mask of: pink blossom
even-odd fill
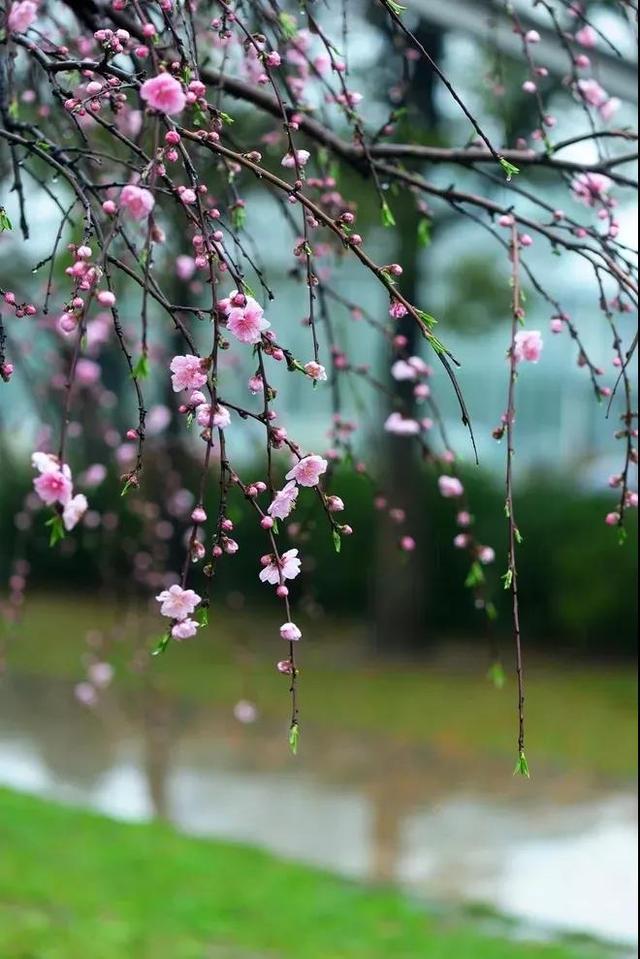
[[[621,106],[621,100],[615,97],[611,97],[603,104],[599,108],[600,115],[605,123],[608,123],[618,111]]]
[[[272,555],[267,563],[258,575],[261,582],[266,582],[272,585],[278,585],[281,580],[294,579],[299,575],[301,562],[298,557],[298,549],[291,549],[282,554],[279,561]]]
[[[204,428],[212,427],[220,429],[224,429],[231,423],[231,417],[228,409],[218,403],[212,418],[210,404],[202,404],[197,408],[196,419],[198,424]]]
[[[193,637],[197,632],[198,626],[197,622],[189,618],[184,618],[173,626],[171,630],[171,634],[173,638],[179,641]]]
[[[574,195],[588,206],[594,206],[598,200],[604,200],[608,191],[612,184],[610,178],[602,174],[594,173],[581,173],[574,178],[571,185]]]
[[[201,601],[201,597],[191,589],[184,589],[177,584],[172,586],[168,590],[164,590],[155,598],[161,605],[160,612],[163,616],[180,621],[186,620]]]
[[[464,491],[464,488],[460,480],[456,477],[444,474],[438,478],[438,485],[440,494],[445,498],[457,498],[463,495]]]
[[[82,682],[75,685],[74,690],[74,695],[79,702],[86,706],[91,706],[95,705],[98,699],[96,688],[90,683],[86,682]]]
[[[384,426],[385,431],[389,432],[395,435],[404,436],[416,435],[420,433],[421,426],[415,419],[405,418],[399,413],[394,411],[386,420]]]
[[[495,558],[495,552],[492,547],[488,546],[481,546],[478,553],[478,558],[480,562],[484,565],[489,565],[494,562]]]
[[[344,510],[345,506],[344,502],[339,496],[335,495],[328,496],[326,501],[327,507],[330,512],[340,512]]]
[[[302,632],[296,624],[292,622],[286,622],[280,626],[280,634],[283,639],[291,642],[300,640],[302,637]]]
[[[458,549],[464,549],[468,546],[469,542],[469,535],[464,533],[460,533],[455,536],[453,542],[454,547]]]
[[[269,515],[278,519],[284,519],[288,517],[295,506],[299,491],[294,480],[286,484],[284,488],[276,493],[272,502],[269,506],[267,511]]]
[[[85,514],[88,508],[88,502],[86,498],[83,494],[77,494],[64,505],[63,514],[62,518],[66,530],[71,531]]]
[[[138,220],[146,219],[155,205],[155,200],[153,195],[150,191],[133,184],[128,184],[122,190],[120,196],[120,207],[132,218]]]
[[[575,39],[580,45],[586,48],[594,48],[597,43],[597,35],[594,29],[590,25],[585,25],[575,33]]]
[[[399,359],[392,364],[391,371],[392,377],[397,381],[414,381],[417,377],[417,372],[412,364],[402,359]]]
[[[254,703],[247,700],[239,700],[234,706],[233,713],[236,720],[244,724],[254,723],[258,716],[258,711]]]
[[[399,544],[402,551],[407,552],[413,552],[416,547],[416,542],[414,538],[408,535],[402,537]]]
[[[306,487],[312,487],[318,484],[320,476],[326,471],[328,464],[326,460],[318,455],[314,454],[302,458],[286,475],[286,480],[294,480],[300,485]]]
[[[294,671],[293,665],[290,660],[283,660],[277,662],[276,667],[279,672],[286,675],[291,675]]]
[[[605,517],[605,523],[610,526],[616,526],[620,521],[620,514],[617,512],[609,512]]]
[[[192,257],[185,255],[181,255],[176,258],[176,273],[179,279],[186,282],[192,278],[196,268],[194,259]]]
[[[172,373],[172,387],[174,392],[178,392],[185,389],[195,390],[204,385],[207,381],[207,375],[202,368],[202,362],[200,358],[191,354],[180,356],[174,356],[169,367]]]
[[[395,319],[399,319],[407,315],[408,311],[405,305],[401,302],[397,300],[393,300],[390,305],[389,310],[389,315]]]
[[[114,674],[114,669],[108,662],[96,662],[89,665],[87,672],[90,679],[94,686],[101,688],[108,686],[112,679]]]
[[[72,495],[72,482],[70,468],[65,464],[60,464],[55,456],[35,451],[32,455],[32,464],[41,474],[33,480],[34,487],[37,494],[46,505],[52,505],[56,502],[66,506]]]
[[[31,0],[22,0],[22,2],[13,2],[7,21],[7,27],[10,32],[23,33],[30,27],[36,18],[37,14],[37,4]]]
[[[579,79],[577,82],[577,88],[580,95],[587,104],[594,107],[600,107],[608,99],[608,95],[596,80],[592,79]]]
[[[101,370],[99,364],[87,358],[80,358],[76,365],[76,376],[77,380],[81,385],[88,386],[92,385],[98,382],[100,378]]]
[[[242,307],[232,307],[228,315],[227,328],[239,341],[249,344],[256,344],[260,342],[262,332],[269,328],[270,324],[264,317],[264,311],[253,297],[247,297],[246,304]]]
[[[535,363],[539,362],[543,346],[542,337],[540,331],[518,331],[515,336],[514,345],[514,354],[516,362],[525,361]]]
[[[324,366],[314,361],[310,361],[304,365],[304,369],[307,375],[311,377],[315,381],[327,381],[327,374]]]
[[[310,152],[305,150],[301,149],[295,151],[295,159],[293,153],[288,153],[282,158],[281,165],[286,168],[304,167],[310,158]]]
[[[186,105],[186,96],[181,84],[178,80],[166,73],[162,73],[145,81],[140,88],[140,96],[147,103],[149,107],[161,113],[172,115],[180,113]]]

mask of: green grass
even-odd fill
[[[423,959],[581,959],[606,956],[608,952],[589,941],[544,946],[490,937],[465,918],[437,918],[401,895],[380,889],[368,889],[309,868],[280,861],[264,853],[237,845],[186,838],[163,824],[126,825],[0,789],[0,956],[4,959]]]
[[[361,656],[354,628],[321,620],[304,626],[304,640],[299,644],[302,729],[301,746],[304,750],[304,728],[309,725],[386,737],[393,741],[428,746],[471,763],[495,761],[511,772],[515,758],[515,688],[512,680],[500,691],[487,682],[481,653],[472,666],[386,663]],[[637,749],[637,681],[632,666],[588,666],[553,664],[530,654],[525,657],[527,680],[527,755],[534,777],[556,769],[626,782],[635,776]],[[208,628],[192,641],[171,645],[163,656],[147,659],[148,667],[143,678],[128,667],[134,641],[150,649],[161,627],[160,617],[147,618],[138,629],[123,626],[121,639],[114,641],[108,655],[117,664],[119,684],[135,688],[150,680],[167,693],[229,706],[246,695],[256,700],[263,715],[287,719],[287,681],[275,672],[274,663],[284,652],[274,615],[249,615],[213,608]],[[22,624],[8,645],[9,669],[80,679],[85,630],[90,628],[110,629],[122,619],[114,606],[76,598],[30,597]]]

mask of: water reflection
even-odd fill
[[[305,727],[303,751],[294,761],[283,747],[282,725],[264,721],[241,727],[227,709],[191,705],[150,690],[132,700],[118,690],[108,693],[94,712],[77,704],[67,683],[12,675],[3,679],[0,698],[0,783],[86,806],[125,820],[165,817],[187,832],[241,840],[355,877],[400,884],[431,899],[482,902],[526,920],[630,942],[637,939],[637,813],[633,793],[611,792],[584,779],[559,773],[524,784],[505,775],[504,765],[485,762],[471,769],[468,760],[442,750]]]

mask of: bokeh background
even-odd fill
[[[419,244],[416,197],[389,194],[398,230],[383,230],[367,183],[345,172],[341,191],[359,203],[359,229],[378,261],[404,264],[403,290],[440,319],[442,336],[462,362],[461,381],[478,440],[480,466],[475,466],[446,381],[435,371],[433,380],[473,508],[479,539],[496,549],[497,563],[486,575],[498,618],[489,623],[465,586],[468,562],[454,547],[454,508],[437,496],[436,475],[406,440],[382,435],[390,401],[353,375],[340,380],[345,415],[359,424],[353,447],[376,481],[341,467],[334,478],[355,533],[337,558],[322,519],[305,501],[305,529],[295,541],[306,558],[295,606],[304,637],[301,660],[302,745],[296,758],[287,752],[287,688],[272,666],[280,654],[279,615],[255,575],[263,537],[240,500],[230,506],[241,551],[215,574],[210,627],[154,661],[148,656],[160,628],[151,597],[180,562],[197,466],[197,442],[186,436],[166,374],[166,358],[177,350],[160,314],[152,318],[151,429],[142,491],[121,499],[119,478],[132,451],[121,439],[135,420],[125,367],[112,341],[91,345],[101,373],[76,396],[69,448],[74,472],[105,460],[109,474],[89,492],[91,510],[84,525],[52,551],[31,488],[30,452],[55,435],[64,359],[48,320],[7,323],[16,375],[0,398],[0,565],[3,675],[0,686],[0,833],[8,853],[0,862],[0,955],[47,958],[103,957],[364,958],[635,955],[637,936],[635,657],[637,626],[635,516],[623,547],[602,518],[615,505],[606,481],[623,455],[612,435],[620,410],[597,404],[570,337],[548,335],[549,308],[527,288],[527,324],[546,335],[542,362],[522,370],[518,385],[516,503],[524,539],[519,562],[526,653],[529,781],[514,778],[516,703],[507,597],[500,587],[506,540],[503,504],[504,446],[490,436],[505,405],[509,294],[505,256],[481,226],[443,206],[430,209],[430,241]],[[489,3],[413,2],[416,30],[497,142],[512,142],[534,126],[508,19]],[[298,283],[290,274],[291,236],[277,204],[243,183],[255,253],[277,296],[268,316],[300,358],[309,358]],[[332,319],[344,351],[387,383],[390,358],[379,338],[340,299],[384,320],[387,304],[373,282],[348,260],[326,261]],[[372,128],[385,121],[402,61],[373,5],[354,3],[349,65]],[[528,259],[572,318],[613,386],[611,339],[591,277],[576,260],[554,256],[537,238]],[[1,284],[32,300],[43,285],[58,211],[35,182],[29,193],[33,237],[24,243],[16,232],[0,236]],[[423,65],[405,63],[410,98],[397,132],[436,145],[463,143],[469,131]],[[285,371],[273,378],[289,432],[314,451],[327,448],[331,393]],[[623,100],[619,125],[634,122],[633,50],[617,19],[596,2],[590,15],[624,53],[596,52],[600,83]],[[560,117],[563,138],[582,131],[583,115],[562,90],[562,53],[555,38],[543,31],[544,55],[552,68],[550,109]],[[197,305],[203,291],[173,274],[173,261],[186,247],[178,228],[167,221],[163,283],[173,301]],[[234,463],[247,476],[262,476],[262,436],[248,426],[228,431]],[[399,528],[373,502],[380,493],[403,511],[419,548],[408,558],[395,549]],[[509,187],[472,171],[455,170],[455,180],[509,203]],[[234,102],[233,113],[248,143],[268,130],[255,113]],[[121,313],[135,330],[140,291],[121,284]],[[0,154],[2,202],[17,223],[7,156]],[[537,183],[553,207],[575,202],[541,172]],[[243,399],[248,372],[232,358],[223,375]],[[634,242],[635,205],[621,206],[622,240]],[[128,822],[161,821],[139,831],[89,817],[83,809]],[[64,290],[64,256],[53,267],[54,286]],[[452,170],[432,168],[428,177],[446,186]],[[634,317],[621,316],[621,335],[630,342]],[[566,154],[589,160],[589,145]]]

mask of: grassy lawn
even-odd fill
[[[313,869],[291,864],[246,847],[183,837],[162,824],[126,825],[0,789],[0,956],[4,959],[300,959],[536,959],[582,959],[610,954],[587,940],[544,946],[490,937],[467,919],[436,918],[419,905],[391,892],[365,888]]]
[[[471,667],[387,663],[364,658],[358,651],[357,635],[351,627],[322,620],[309,626],[301,621],[306,636],[300,644],[300,696],[304,747],[304,724],[381,735],[403,742],[422,744],[477,761],[491,757],[511,767],[514,759],[515,691],[512,679],[498,691],[485,678],[482,654]],[[637,749],[637,682],[632,666],[554,665],[529,654],[527,665],[528,758],[534,775],[553,769],[627,781],[635,776]],[[119,683],[132,688],[150,680],[168,693],[231,706],[235,701],[248,696],[258,702],[262,715],[281,717],[286,724],[287,706],[286,680],[276,674],[273,663],[284,654],[273,614],[239,614],[213,608],[209,626],[195,640],[170,646],[163,656],[148,660],[148,668],[142,678],[128,667],[134,633],[138,642],[152,648],[160,628],[159,617],[147,618],[136,628],[124,627],[122,639],[114,643],[108,657],[117,665]],[[9,669],[80,679],[85,630],[95,627],[107,631],[122,618],[113,606],[79,598],[30,596],[23,621],[8,647]]]

